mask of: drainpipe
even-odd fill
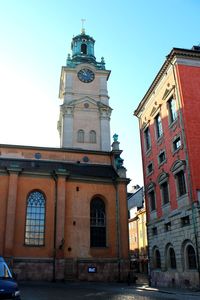
[[[192,192],[192,185],[191,174],[189,166],[188,150],[187,149],[186,139],[183,120],[182,113],[180,113],[180,121],[182,134],[184,145],[185,154],[186,158],[186,165],[188,176],[188,185],[189,197],[192,210],[192,221],[194,233],[195,240],[196,254],[197,266],[199,278],[199,286],[200,284],[200,262],[199,258],[198,241],[198,237],[195,219],[195,215],[193,199]],[[175,83],[177,98],[179,107],[179,111],[181,111],[180,99],[178,90],[178,86],[177,82],[176,75],[174,68],[174,64],[170,61],[170,63],[172,66],[173,74]]]
[[[114,185],[116,193],[116,229],[117,231],[116,238],[117,236],[116,241],[117,256],[118,262],[118,280],[120,283],[121,279],[121,250],[120,245],[121,247],[120,236],[120,232],[119,215],[119,194],[118,187],[118,183],[115,179],[114,184]]]
[[[56,280],[56,235],[57,231],[56,227],[57,223],[57,177],[54,171],[52,174],[53,179],[55,182],[55,187],[54,204],[54,231],[53,248],[53,276],[52,281],[55,282]]]

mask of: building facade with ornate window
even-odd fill
[[[148,248],[147,241],[146,218],[146,213],[143,188],[138,186],[135,187],[138,189],[134,189],[130,194],[128,198],[128,202],[129,218],[128,222],[129,226],[129,251],[131,262],[131,270],[135,273],[148,274]]]
[[[150,264],[151,285],[192,287],[199,286],[200,278],[200,181],[199,173],[200,169],[200,144],[199,140],[200,132],[199,126],[200,118],[198,112],[200,108],[200,47],[194,46],[191,50],[175,48],[170,52],[160,70],[134,113],[139,120],[145,189],[145,197],[147,212],[148,240]]]
[[[82,30],[81,34],[72,38],[72,57],[68,55],[66,66],[62,67],[60,82],[60,91],[59,96],[62,101],[58,126],[61,147],[57,148],[11,145],[0,145],[0,255],[4,256],[11,264],[19,280],[62,280],[72,279],[98,281],[126,280],[129,269],[128,239],[127,185],[129,181],[126,177],[126,170],[123,166],[123,161],[120,156],[122,152],[119,148],[118,136],[114,134],[114,140],[111,148],[110,133],[110,119],[111,111],[107,89],[107,81],[111,72],[105,68],[105,63],[103,58],[97,63],[94,53],[94,39]]]

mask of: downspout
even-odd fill
[[[116,238],[117,236],[116,241],[117,259],[118,263],[118,280],[120,283],[121,279],[121,250],[120,245],[121,247],[120,237],[120,233],[119,216],[119,194],[118,187],[118,183],[115,179],[114,184],[114,185],[116,193],[116,229],[117,231]]]
[[[200,262],[199,257],[198,242],[198,238],[196,225],[195,218],[194,203],[192,199],[193,199],[192,192],[192,183],[190,170],[189,165],[188,151],[187,149],[186,138],[184,128],[184,124],[182,116],[182,113],[180,113],[180,121],[182,134],[184,145],[186,160],[186,164],[188,176],[188,185],[189,197],[192,210],[192,221],[194,233],[196,250],[197,265],[199,281],[199,286],[200,284]],[[176,75],[174,68],[174,64],[170,61],[170,63],[172,66],[173,73],[175,84],[176,91],[179,108],[179,111],[181,111],[180,99],[178,90],[178,86],[177,82]]]
[[[53,179],[55,182],[55,187],[54,204],[54,228],[53,245],[53,274],[52,281],[55,282],[56,280],[56,238],[57,228],[56,230],[57,222],[57,177],[54,171],[52,174]]]

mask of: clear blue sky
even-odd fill
[[[59,115],[59,107],[61,103],[58,97],[59,81],[61,66],[65,64],[67,55],[70,51],[71,37],[80,33],[82,17],[86,19],[85,27],[86,33],[92,36],[96,40],[95,49],[95,55],[98,61],[104,56],[106,63],[106,68],[112,70],[108,85],[110,100],[110,105],[113,109],[111,120],[111,134],[118,133],[122,154],[128,177],[132,179],[131,185],[143,183],[139,133],[138,128],[138,120],[133,116],[133,112],[144,95],[164,61],[166,56],[173,47],[189,48],[200,43],[200,0],[194,0],[126,0],[122,1],[114,0],[86,0],[82,1],[56,0],[0,0],[0,106],[1,110],[0,125],[0,143],[5,144],[32,145],[55,147],[59,147],[59,139],[57,129],[57,122]]]

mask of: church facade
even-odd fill
[[[120,156],[122,152],[119,148],[118,138],[115,134],[111,150],[110,143],[110,118],[112,109],[109,105],[109,98],[106,84],[111,71],[105,69],[105,63],[103,58],[97,63],[94,53],[94,39],[85,33],[84,28],[80,34],[74,37],[71,44],[72,56],[68,55],[66,66],[62,67],[61,71],[59,96],[62,101],[58,126],[60,137],[60,148],[7,145],[0,145],[0,252],[12,266],[19,280],[77,280],[105,281],[126,280],[129,267],[128,248],[127,185],[129,181],[126,177],[126,170],[123,166],[123,161]]]

